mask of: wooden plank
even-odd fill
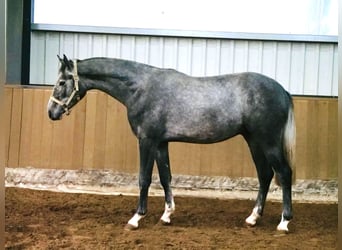
[[[197,175],[202,175],[207,176],[212,174],[218,166],[213,164],[214,150],[214,149],[213,145],[195,145],[195,147],[198,147],[200,151],[199,160],[200,158],[200,164],[197,166],[192,166],[195,168],[199,168],[199,174]]]
[[[64,168],[68,169],[72,169],[73,168],[72,164],[74,156],[73,152],[74,144],[79,142],[77,142],[74,138],[75,138],[75,133],[77,133],[75,130],[75,112],[73,112],[68,116],[70,117],[65,117],[62,121],[63,126],[62,131],[63,136],[60,138],[63,138],[63,157],[61,160],[62,163],[64,163]]]
[[[121,170],[125,171],[124,168],[126,149],[125,145],[126,141],[126,135],[122,132],[127,125],[128,127],[126,115],[125,107],[118,102],[112,98],[108,98],[107,101],[106,137],[105,158],[105,169]]]
[[[316,145],[317,151],[317,155],[318,159],[317,162],[317,170],[316,176],[319,176],[325,179],[327,178],[327,171],[329,162],[328,155],[329,146],[328,143],[329,134],[328,125],[329,116],[328,109],[328,101],[320,101],[317,108],[317,118],[318,130],[316,131],[319,131]]]
[[[94,158],[93,167],[102,169],[104,168],[105,160],[105,156],[106,134],[106,130],[107,108],[107,101],[108,95],[102,92],[96,92],[96,116],[94,117],[95,121],[95,125],[94,150]]]
[[[307,156],[307,149],[306,145],[308,144],[308,119],[305,118],[307,115],[309,111],[308,102],[307,102],[303,100],[298,100],[294,103],[295,111],[296,127],[297,131],[296,146],[296,174],[297,178],[306,178],[307,169],[304,168],[309,164]]]
[[[227,149],[227,144],[226,142],[222,142],[214,145],[207,145],[209,146],[212,153],[211,156],[211,166],[207,167],[211,169],[210,174],[210,175],[215,176],[219,176],[220,174],[229,176],[227,172],[226,174],[227,168],[228,170],[226,162],[230,160],[229,159],[230,154]]]
[[[308,114],[307,118],[303,117],[304,119],[308,120],[307,126],[306,128],[308,131],[308,141],[306,146],[308,151],[306,156],[308,159],[308,163],[306,166],[306,175],[308,178],[312,178],[317,175],[319,170],[318,171],[319,164],[317,164],[319,160],[318,156],[319,154],[317,145],[319,137],[319,133],[317,133],[319,128],[317,121],[318,117],[318,107],[319,103],[317,102],[308,102],[308,108],[309,106]]]
[[[72,157],[71,168],[74,169],[82,169],[83,167],[84,149],[84,142],[86,135],[85,131],[86,107],[86,101],[87,100],[83,99],[72,109],[73,124],[72,123],[73,129],[73,134],[72,139],[73,137]]]
[[[172,144],[171,142],[169,147],[170,153],[170,162],[173,173],[189,175],[200,175],[200,157],[201,153],[200,149],[200,145],[199,145],[184,143],[173,142]]]
[[[5,156],[4,162],[8,167],[9,165],[11,140],[11,130],[12,116],[11,118],[12,112],[13,90],[5,87],[4,92],[4,101],[5,99],[4,106],[4,115],[3,119],[4,123],[4,128],[5,152],[4,156]]]
[[[337,132],[338,130],[338,100],[336,99],[329,102],[328,109],[327,111],[329,115],[328,116],[328,140],[327,144],[328,146],[327,155],[327,159],[328,157],[329,161],[327,164],[327,179],[333,179],[337,178],[338,174],[338,153],[337,149],[339,145],[338,140]]]
[[[233,177],[243,176],[243,174],[247,174],[245,168],[244,158],[243,157],[249,153],[248,149],[246,149],[243,143],[243,138],[240,136],[238,136],[231,139],[230,138],[229,145],[229,149],[230,161],[228,162],[228,166],[231,170],[231,172],[230,176]]]
[[[32,166],[31,163],[30,153],[31,149],[32,133],[31,135],[32,127],[33,99],[32,91],[29,89],[23,89],[23,99],[22,120],[21,126],[20,147],[20,151],[19,166],[23,167]]]
[[[30,90],[27,94],[33,96],[32,103],[32,111],[30,119],[31,125],[31,132],[30,130],[31,135],[29,157],[30,164],[32,164],[32,166],[36,166],[40,168],[45,167],[41,164],[42,148],[46,145],[42,145],[42,124],[43,118],[46,114],[46,107],[44,101],[43,95],[44,91],[39,89],[34,91]]]
[[[42,113],[43,117],[42,122],[42,129],[41,134],[42,132],[41,145],[41,166],[44,168],[51,168],[52,160],[52,153],[55,151],[52,149],[53,141],[53,123],[48,117],[47,111],[45,110],[46,111]],[[51,90],[44,90],[43,94],[42,92],[43,98],[43,103],[47,106],[48,101],[51,94]]]
[[[90,91],[92,92],[87,93],[86,102],[86,108],[85,127],[85,131],[84,145],[83,160],[83,164],[84,168],[91,169],[94,167],[94,162],[95,140],[95,136],[96,123],[95,119],[96,115],[96,92],[94,91]]]

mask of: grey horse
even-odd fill
[[[147,200],[154,162],[156,161],[160,177],[160,181],[165,193],[165,211],[161,218],[162,223],[168,224],[172,221],[170,217],[175,210],[175,205],[171,187],[171,175],[168,146],[169,142],[212,143],[223,141],[239,134],[243,136],[248,145],[255,164],[259,181],[259,189],[255,206],[250,216],[246,220],[247,225],[254,226],[263,213],[266,198],[272,178],[275,174],[283,193],[283,209],[281,219],[277,229],[288,232],[288,223],[293,218],[291,193],[293,157],[295,145],[295,124],[292,97],[281,85],[274,80],[261,74],[249,72],[243,73],[222,75],[211,77],[192,77],[172,69],[163,69],[144,64],[126,60],[106,58],[91,58],[83,60],[70,60],[64,55],[60,60],[59,76],[48,104],[48,114],[51,120],[60,120],[64,114],[69,114],[71,108],[86,95],[87,90],[97,89],[106,93],[126,106],[130,126],[139,143],[140,163],[139,181],[140,193],[137,210],[133,217],[129,220],[125,228],[130,230],[138,228],[139,222],[147,213]]]

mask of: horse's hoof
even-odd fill
[[[129,231],[133,231],[138,229],[138,227],[131,224],[127,223],[124,228],[124,230]]]
[[[288,225],[290,221],[285,219],[282,217],[282,220],[277,227],[277,230],[281,232],[287,233],[289,232],[288,227]]]
[[[283,228],[278,225],[277,227],[277,231],[281,234],[285,234],[289,233],[289,229],[286,227],[287,228]]]
[[[256,207],[255,207],[252,212],[250,216],[245,219],[245,222],[248,226],[253,227],[256,225],[258,219],[261,217],[258,212],[258,208]]]
[[[256,223],[252,224],[254,223],[249,223],[246,221],[245,220],[245,225],[248,227],[255,227],[256,225]]]
[[[251,215],[252,216],[250,216],[245,220],[245,224],[250,227],[254,227],[257,223],[257,218]]]
[[[170,226],[171,224],[170,220],[169,222],[162,220],[160,220],[160,224],[164,226]]]
[[[275,231],[274,237],[281,237],[286,235],[290,233],[290,231],[288,230],[279,230],[277,227],[276,233]]]

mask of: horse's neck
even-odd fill
[[[104,92],[113,97],[125,105],[131,96],[136,90],[141,82],[138,78],[139,76],[138,69],[140,65],[131,62],[113,59],[94,59],[92,60],[86,60],[78,64],[80,80],[80,82],[86,90],[97,89]]]

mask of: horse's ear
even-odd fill
[[[62,62],[63,64],[63,61],[58,54],[57,57],[61,64]]]
[[[63,62],[67,69],[68,68],[70,71],[72,68],[72,63],[67,57],[64,53],[63,56]]]

